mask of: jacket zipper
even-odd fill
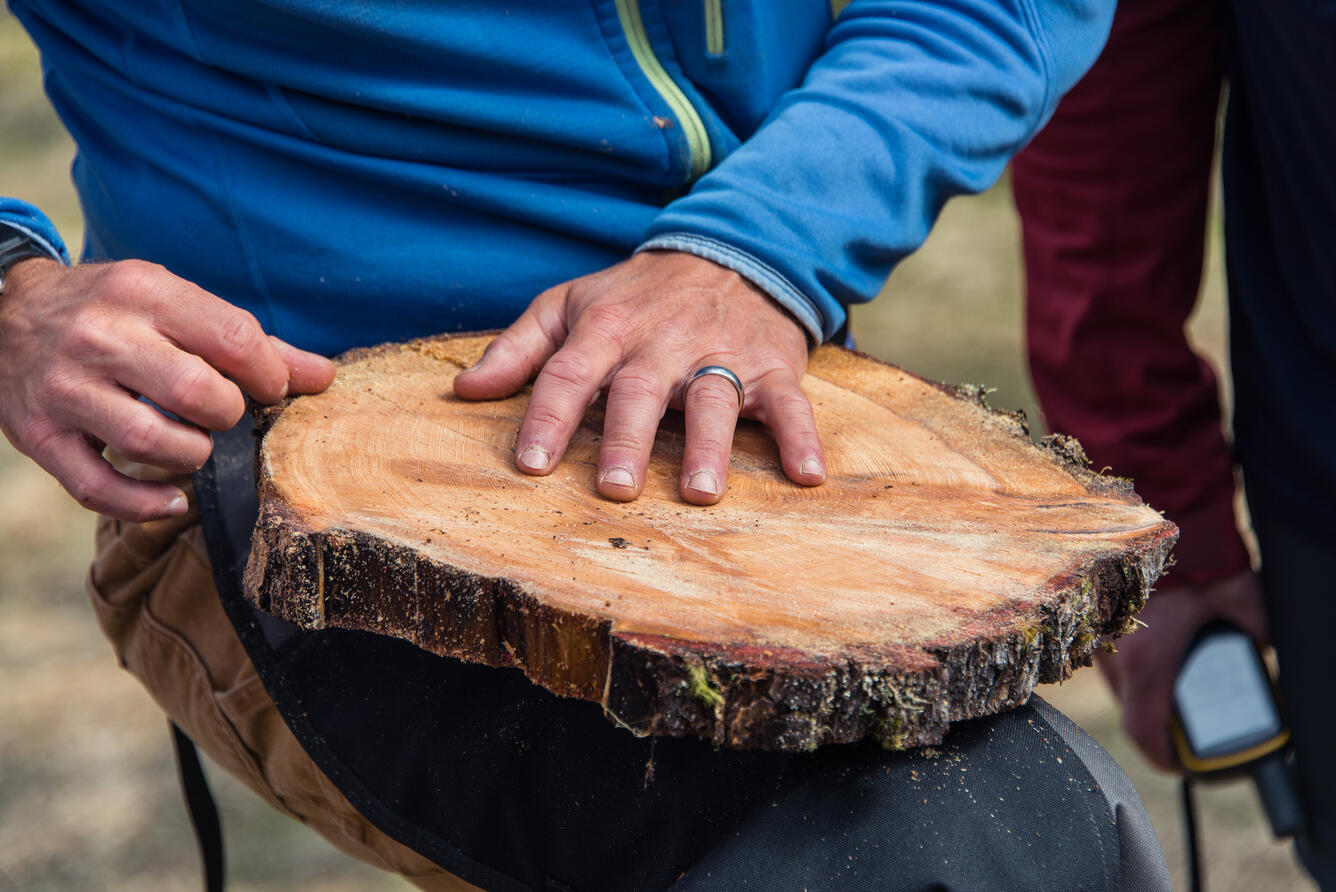
[[[641,16],[638,0],[615,0],[618,18],[636,62],[651,84],[664,100],[682,128],[687,142],[689,177],[694,180],[708,170],[711,164],[711,150],[708,135],[703,121],[686,96],[665,70],[655,54]]]
[[[722,8],[722,0],[704,0],[704,20],[707,54],[715,56],[722,55],[724,51],[724,32]]]

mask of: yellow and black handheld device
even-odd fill
[[[1192,641],[1174,685],[1172,735],[1180,762],[1191,775],[1209,778],[1247,774],[1252,775],[1274,834],[1278,837],[1296,836],[1302,826],[1302,814],[1286,758],[1289,737],[1268,668],[1255,643],[1239,629],[1225,622],[1214,622],[1204,627]]]

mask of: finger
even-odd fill
[[[293,394],[309,394],[321,392],[329,387],[335,377],[335,367],[332,361],[321,355],[297,348],[272,335],[268,337],[271,343],[288,369],[288,393]]]
[[[454,386],[456,394],[465,399],[475,400],[503,398],[515,393],[540,370],[562,345],[567,335],[563,312],[566,291],[563,287],[545,292],[535,299],[520,317],[493,340],[475,365],[456,376]]]
[[[141,522],[185,514],[188,506],[185,495],[180,489],[165,483],[134,480],[114,470],[93,448],[84,437],[74,432],[67,432],[44,444],[39,461],[81,505],[91,510],[130,522]]]
[[[239,388],[201,358],[180,349],[166,340],[154,340],[135,356],[112,373],[115,381],[129,391],[143,395],[160,407],[194,424],[209,430],[223,431],[232,428],[245,412],[245,400]]]
[[[542,368],[534,384],[531,398],[516,439],[516,461],[519,468],[527,473],[543,475],[554,469],[591,401],[595,398],[620,356],[616,348],[605,342],[590,339],[579,342],[569,342],[552,356]]]
[[[175,288],[184,293],[161,302],[157,315],[159,330],[178,344],[185,351],[198,355],[216,369],[235,380],[241,388],[263,403],[275,403],[288,393],[288,368],[279,352],[253,315],[183,280],[176,280]]]
[[[794,378],[785,372],[776,371],[760,379],[755,387],[756,414],[770,429],[779,449],[781,463],[787,478],[802,485],[814,486],[824,482],[827,473],[824,454],[811,405]]]
[[[722,497],[726,487],[734,432],[739,411],[738,393],[731,383],[719,376],[709,375],[688,382],[683,397],[686,437],[679,490],[686,501],[701,505],[716,504]]]
[[[666,409],[673,385],[666,376],[647,365],[626,365],[614,376],[608,388],[607,406],[597,472],[597,490],[606,498],[622,501],[636,498],[642,490],[657,429]]]
[[[170,419],[155,408],[113,388],[91,388],[85,399],[71,409],[71,417],[78,428],[137,462],[179,473],[192,473],[200,468],[208,458],[212,447],[210,437],[199,428]]]

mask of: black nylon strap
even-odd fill
[[[222,892],[224,885],[225,866],[220,818],[193,741],[173,722],[169,722],[177,764],[179,777],[200,851],[204,875],[204,892]]]
[[[1184,774],[1180,783],[1181,801],[1190,892],[1201,892],[1204,888],[1204,878],[1197,815],[1192,778]]]

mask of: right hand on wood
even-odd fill
[[[133,480],[116,472],[100,453],[108,445],[133,460],[176,473],[190,473],[202,466],[212,450],[208,430],[229,430],[246,411],[242,390],[269,404],[290,394],[322,391],[334,378],[330,360],[298,349],[264,333],[254,316],[153,264],[136,261],[66,267],[45,259],[30,259],[15,265],[8,273],[0,300],[0,428],[13,445],[50,473],[85,507],[125,520],[142,521],[183,514],[187,506],[182,490],[164,483]],[[140,395],[186,421],[174,421],[140,400]]]
[[[1210,619],[1227,619],[1264,646],[1270,641],[1260,585],[1252,570],[1210,584],[1166,589],[1153,595],[1137,617],[1146,625],[1131,635],[1118,640],[1116,653],[1097,653],[1096,661],[1122,705],[1122,728],[1152,764],[1165,771],[1180,770],[1169,735],[1173,684],[1192,638]]]

